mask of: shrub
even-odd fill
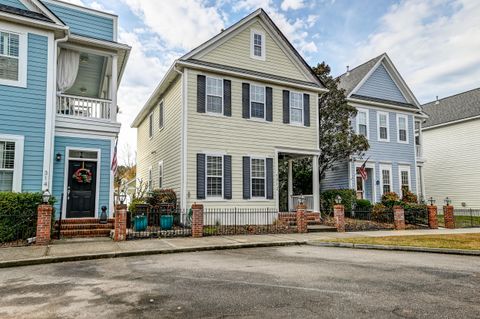
[[[172,189],[155,189],[150,193],[146,199],[146,202],[152,206],[158,206],[161,204],[175,204],[177,203],[177,199],[175,191]]]
[[[137,205],[142,204],[146,204],[145,200],[142,198],[133,198],[128,208],[129,211],[131,212],[135,212],[136,210]]]
[[[400,199],[397,193],[393,192],[388,192],[384,194],[383,194],[381,199],[381,203],[385,206],[388,207],[392,207],[396,205],[400,205],[401,203]]]
[[[402,202],[407,203],[414,203],[414,204],[418,203],[418,200],[417,195],[409,191],[408,191],[404,193],[402,198]]]
[[[372,219],[376,221],[383,222],[388,221],[388,214],[391,214],[391,208],[388,207],[382,203],[378,203],[374,205],[372,209]]]
[[[352,204],[356,199],[355,191],[350,189],[334,189],[325,191],[321,195],[321,208],[323,212],[330,213],[333,211],[333,206],[335,203],[335,199],[338,194],[342,199],[341,204],[343,204],[345,208],[345,211],[350,212],[351,210]]]
[[[356,209],[361,210],[367,210],[371,208],[372,206],[371,202],[369,200],[365,199],[356,199]]]
[[[1,243],[19,240],[24,240],[30,237],[34,237],[36,234],[37,210],[38,205],[42,203],[42,193],[24,193],[0,192],[0,241]],[[49,204],[53,205],[56,201],[55,198],[51,197]],[[52,228],[54,220],[55,211],[52,214]]]

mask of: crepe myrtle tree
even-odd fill
[[[344,89],[339,88],[339,78],[333,78],[330,73],[332,69],[324,62],[323,62],[312,68],[314,72],[325,85],[328,91],[319,96],[319,141],[320,145],[319,168],[319,179],[323,178],[327,170],[333,167],[337,161],[348,159],[351,156],[358,157],[362,157],[369,146],[368,140],[364,136],[356,134],[351,125],[351,119],[357,115],[357,109],[347,103]]]

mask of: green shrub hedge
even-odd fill
[[[333,206],[335,203],[335,199],[338,194],[342,199],[341,204],[343,204],[346,212],[350,212],[352,207],[352,203],[357,200],[356,199],[355,191],[350,189],[332,189],[334,190],[329,190],[322,192],[321,197],[321,208],[322,212],[329,213],[333,212]]]
[[[0,192],[0,243],[10,242],[20,240],[25,240],[36,235],[37,213],[37,206],[42,203],[42,193],[22,193]],[[55,200],[53,197],[49,200],[51,205],[55,204]],[[52,228],[53,226],[55,213],[53,211],[52,216]]]

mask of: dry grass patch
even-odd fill
[[[410,246],[419,247],[438,248],[459,249],[476,250],[480,250],[480,234],[454,234],[450,235],[429,235],[407,236],[372,237],[363,237],[327,240],[333,242],[337,242],[359,244],[386,245],[401,246]]]

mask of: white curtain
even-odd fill
[[[61,49],[58,59],[57,66],[57,89],[62,93],[66,91],[74,85],[78,72],[80,60],[80,54],[79,52],[67,49]]]

